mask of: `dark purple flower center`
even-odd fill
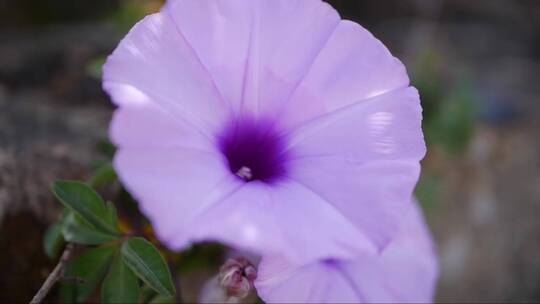
[[[256,121],[249,119],[234,120],[230,125],[225,128],[225,132],[219,138],[219,147],[221,151],[226,158],[231,172],[246,181],[252,181],[257,180],[270,183],[283,177],[286,173],[285,163],[286,159],[284,138],[275,131],[270,123],[262,121]]]
[[[330,258],[326,258],[328,259],[324,259],[323,258],[322,263],[328,266],[335,266],[340,263],[338,261],[337,259]]]

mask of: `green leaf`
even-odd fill
[[[107,212],[107,220],[109,223],[113,228],[117,229],[118,225],[118,218],[117,211],[113,203],[109,201],[108,200],[106,204]]]
[[[111,163],[107,162],[99,167],[93,177],[90,179],[89,184],[93,187],[95,188],[100,187],[113,182],[117,179],[117,176],[115,171]]]
[[[153,304],[172,304],[176,303],[176,299],[173,297],[159,295],[155,297],[148,303]]]
[[[456,156],[461,154],[467,147],[474,133],[475,128],[476,98],[475,93],[470,85],[466,82],[462,82],[441,98],[439,109],[431,121],[426,121],[424,130],[428,146],[434,144],[440,146],[450,156]]]
[[[98,245],[107,242],[117,240],[118,236],[102,232],[97,230],[78,215],[72,212],[70,212],[63,222],[62,229],[62,233],[66,241],[80,244],[91,245]]]
[[[92,77],[97,79],[101,79],[102,72],[102,68],[104,64],[106,59],[103,55],[99,57],[93,59],[87,64],[86,69],[87,74]]]
[[[138,279],[135,275],[125,264],[121,256],[118,254],[114,259],[108,274],[103,283],[101,289],[101,297],[102,303],[137,303],[139,298],[140,290]]]
[[[118,246],[102,246],[87,251],[83,253],[74,260],[68,264],[65,274],[65,277],[75,277],[83,280],[83,284],[70,284],[66,283],[62,285],[61,294],[65,303],[70,303],[75,302],[80,303],[86,301],[88,298],[94,291],[105,275],[112,259],[114,255],[118,250]]]
[[[141,297],[140,298],[142,303],[149,303],[151,299],[155,298],[158,294],[150,287],[146,284],[143,284],[140,291],[141,295]]]
[[[101,153],[107,157],[107,158],[112,159],[116,151],[116,147],[107,139],[102,139],[97,143],[97,147],[100,153]]]
[[[79,215],[95,227],[107,233],[118,234],[117,230],[106,220],[108,211],[102,199],[94,190],[84,183],[73,181],[56,181],[53,185],[53,191],[55,195],[66,207]]]
[[[149,242],[142,238],[136,237],[128,240],[123,243],[121,251],[127,266],[142,280],[160,294],[171,297],[175,295],[175,290],[169,270],[163,257],[155,247]]]
[[[421,175],[420,179],[415,190],[415,195],[420,203],[426,215],[430,215],[437,210],[438,205],[441,194],[442,188],[444,184],[444,180],[441,174],[424,170]]]
[[[60,222],[56,222],[50,226],[47,230],[44,235],[43,242],[45,252],[48,257],[54,260],[59,254],[63,244],[64,244],[64,239],[62,233],[62,226]]]

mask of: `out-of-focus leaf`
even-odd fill
[[[475,95],[470,85],[465,82],[462,82],[441,99],[437,108],[437,112],[432,114],[429,120],[424,120],[424,131],[428,145],[436,145],[444,149],[448,154],[453,155],[461,153],[467,146],[473,134],[476,115],[476,102]]]
[[[100,56],[91,60],[86,66],[86,71],[88,75],[96,79],[101,79],[102,73],[102,68],[104,64],[106,59],[104,56]]]
[[[64,243],[64,238],[62,234],[62,226],[60,222],[55,222],[48,228],[44,235],[43,241],[44,249],[46,254],[49,258],[53,259],[57,258]]]
[[[419,181],[416,189],[415,194],[423,209],[428,215],[432,213],[437,208],[437,204],[440,197],[443,181],[441,176],[431,173],[427,171],[424,171]]]
[[[86,251],[68,264],[65,274],[66,277],[74,277],[82,279],[83,284],[63,283],[61,290],[61,295],[64,303],[78,303],[85,302],[94,291],[105,275],[115,252],[118,252],[118,246],[103,246]]]
[[[189,249],[183,252],[182,253],[177,263],[178,267],[178,271],[181,273],[188,273],[195,270],[199,269],[208,268],[219,268],[224,257],[226,252],[226,248],[222,245],[218,243],[206,243],[204,244],[196,244]]]
[[[152,299],[158,295],[154,290],[154,289],[145,284],[144,283],[140,290],[141,298],[141,302],[144,303],[149,303],[151,300]]]
[[[116,234],[119,232],[106,220],[108,211],[102,198],[90,187],[84,183],[73,181],[56,181],[53,185],[53,191],[57,198],[70,210],[78,214],[96,228],[107,233]]]
[[[151,10],[145,5],[141,5],[141,3],[130,1],[122,1],[120,9],[112,18],[113,24],[115,24],[117,28],[120,32],[126,32],[136,23],[142,19],[142,18],[150,13],[158,10],[159,6],[155,9]]]
[[[132,238],[124,242],[122,246],[122,255],[126,263],[138,277],[160,294],[165,296],[172,297],[176,293],[168,267],[163,257],[153,245],[145,239],[136,237],[138,238]]]
[[[429,123],[436,118],[443,95],[444,97],[445,89],[449,84],[443,79],[443,72],[441,69],[443,60],[440,54],[435,49],[426,48],[417,55],[416,65],[412,74],[414,78],[412,81],[413,85],[419,90],[422,104],[424,122]]]
[[[462,152],[469,142],[474,131],[474,104],[472,92],[466,87],[462,86],[450,94],[441,105],[441,114],[437,122],[438,130],[439,130],[438,139],[448,152],[454,154]]]
[[[90,179],[89,183],[93,188],[101,187],[105,185],[113,182],[116,181],[117,177],[116,173],[111,163],[107,163],[102,165],[97,169],[97,170],[92,178]]]
[[[117,211],[113,203],[109,201],[106,203],[107,211],[107,220],[111,225],[113,227],[116,229],[118,229],[118,218]]]
[[[104,140],[100,140],[97,145],[98,150],[110,159],[112,159],[116,151],[116,147],[107,139],[102,139]]]
[[[155,296],[150,302],[150,304],[172,304],[176,303],[176,299],[173,297],[166,296],[160,295]]]
[[[117,254],[114,259],[107,275],[101,287],[101,297],[102,303],[137,303],[139,298],[140,290],[138,279],[132,271],[125,264],[120,254]]]
[[[96,229],[90,224],[83,219],[78,215],[70,211],[70,214],[64,219],[62,227],[62,233],[66,241],[80,244],[91,245],[96,245],[111,241],[118,239],[118,235],[106,233]]]

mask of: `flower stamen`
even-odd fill
[[[236,173],[236,175],[243,179],[243,180],[248,181],[252,180],[253,176],[252,172],[250,168],[245,166],[242,166]]]

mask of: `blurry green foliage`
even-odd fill
[[[104,56],[99,56],[94,58],[87,63],[86,66],[86,73],[93,78],[97,79],[101,79],[102,75],[102,68],[106,60],[106,56],[102,55]]]
[[[92,188],[81,182],[71,181],[56,181],[53,185],[53,192],[60,202],[69,210],[80,217],[79,220],[85,224],[88,228],[93,229],[99,232],[113,236],[118,236],[118,229],[111,224],[113,224],[110,219],[109,211],[102,198]]]
[[[431,154],[435,154],[439,161],[443,161],[447,157],[459,157],[466,149],[474,133],[476,120],[476,111],[475,107],[478,103],[472,80],[464,73],[453,75],[449,73],[444,61],[444,56],[433,49],[426,49],[419,55],[415,71],[413,72],[414,78],[413,83],[419,91],[423,110],[423,129],[428,150],[428,160]],[[422,174],[415,193],[425,212],[429,214],[435,210],[444,184],[444,175],[428,164],[424,163]]]
[[[115,171],[110,162],[106,162],[99,166],[89,182],[89,185],[95,188],[98,188],[114,182],[117,180],[117,176]]]
[[[137,303],[139,299],[140,291],[138,280],[134,273],[126,266],[122,259],[121,255],[117,254],[114,259],[107,275],[101,287],[101,297],[102,303]]]
[[[107,139],[102,139],[104,140],[100,140],[97,144],[97,148],[99,151],[101,153],[109,159],[112,159],[116,151],[116,147]]]
[[[56,222],[49,227],[45,232],[43,240],[44,244],[44,249],[46,254],[49,258],[54,259],[58,257],[64,243],[64,239],[62,235],[62,226],[60,222]]]
[[[178,269],[180,273],[186,273],[197,269],[208,268],[219,268],[224,257],[225,251],[226,251],[224,246],[217,243],[208,243],[204,244],[197,244],[193,245],[190,249],[182,253],[181,259],[178,264]]]
[[[428,147],[438,146],[451,156],[459,155],[467,146],[474,132],[476,97],[471,80],[465,75],[458,75],[457,81],[450,78],[444,71],[441,56],[431,50],[427,50],[419,58],[419,62],[414,75],[414,85],[419,89],[423,110],[423,127]]]
[[[77,278],[83,281],[81,282],[63,284],[61,290],[61,294],[62,298],[65,303],[79,303],[84,302],[91,296],[98,285],[103,279],[106,273],[112,259],[115,253],[118,249],[113,246],[110,245],[106,246],[102,246],[86,251],[68,264],[65,275],[66,277]]]
[[[148,303],[153,304],[172,304],[176,303],[176,301],[175,299],[171,297],[167,297],[160,295],[159,295],[155,297]]]
[[[63,301],[67,303],[87,301],[102,281],[101,290],[102,302],[110,302],[127,303],[137,302],[141,296],[139,279],[159,294],[167,298],[173,298],[175,293],[174,285],[167,265],[161,253],[148,241],[139,237],[132,237],[120,234],[116,209],[111,202],[105,203],[101,196],[88,185],[77,181],[58,181],[53,184],[53,192],[66,208],[65,216],[50,227],[45,238],[44,247],[48,255],[57,257],[60,246],[64,241],[82,245],[92,245],[99,246],[85,251],[73,260],[69,262],[66,271],[66,277],[76,278],[75,282],[62,284],[61,293]]]
[[[443,98],[438,111],[436,118],[426,125],[425,132],[428,143],[440,145],[446,151],[453,155],[458,155],[464,151],[471,139],[474,131],[475,108],[474,107],[474,95],[469,84],[465,82],[461,82]]]
[[[422,208],[428,215],[436,210],[443,184],[443,177],[440,175],[427,170],[424,170],[415,191],[416,198],[418,199]]]
[[[70,212],[62,222],[62,233],[66,241],[80,244],[91,245],[97,245],[118,239],[118,235],[115,235],[103,232],[96,229],[77,214]]]
[[[175,293],[175,289],[170,272],[164,258],[159,252],[151,243],[144,239],[139,237],[135,237],[126,241],[122,244],[121,251],[124,262],[133,272],[149,286],[153,288],[157,292],[167,297],[172,297]]]
[[[156,10],[161,5],[161,1],[139,0],[132,0],[128,1],[124,0],[125,1],[120,1],[120,6],[118,10],[113,14],[111,19],[117,28],[121,33],[126,33],[130,28],[144,17],[150,13]]]
[[[435,118],[438,111],[437,108],[445,93],[445,86],[447,83],[444,79],[443,72],[440,66],[441,59],[439,54],[433,50],[428,49],[423,51],[418,57],[418,62],[413,74],[414,77],[413,82],[420,93],[423,110],[424,121],[430,121]]]

